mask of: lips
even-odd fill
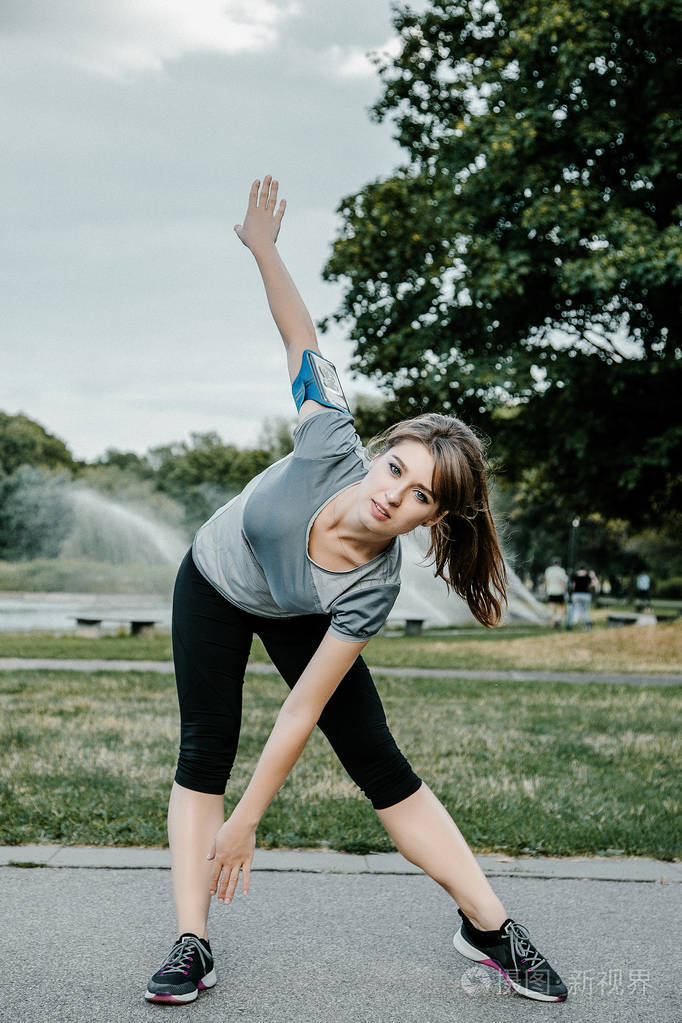
[[[382,520],[390,518],[390,515],[385,507],[375,500],[371,499],[374,510],[375,515]]]

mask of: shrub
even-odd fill
[[[682,599],[682,576],[674,577],[658,582],[655,587],[655,593],[657,597],[665,599]]]

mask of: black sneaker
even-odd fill
[[[545,958],[538,951],[532,943],[527,929],[508,918],[497,932],[479,932],[462,912],[458,910],[463,922],[453,941],[455,949],[470,960],[492,967],[499,971],[514,991],[529,998],[542,1001],[564,1001],[567,997],[567,988]]]
[[[149,982],[144,996],[148,1001],[168,1003],[185,1003],[193,1001],[198,997],[198,991],[213,987],[217,981],[212,954],[208,940],[202,939],[191,933],[184,933],[174,944],[165,962]]]

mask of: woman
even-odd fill
[[[173,646],[181,715],[180,755],[169,805],[168,825],[179,936],[164,964],[148,983],[147,1000],[185,1003],[217,982],[206,927],[211,895],[230,904],[242,873],[242,894],[247,894],[258,823],[300,755],[313,728],[318,722],[349,774],[364,791],[399,851],[438,882],[458,902],[462,925],[453,942],[464,956],[499,969],[517,992],[538,1000],[559,1001],[566,997],[565,986],[530,941],[527,931],[510,919],[450,815],[405,759],[388,729],[381,702],[360,652],[381,628],[399,592],[400,535],[420,526],[430,527],[437,570],[467,601],[477,619],[488,626],[499,622],[505,584],[504,568],[488,504],[485,465],[479,441],[459,420],[433,414],[395,426],[383,437],[371,462],[365,458],[332,364],[321,358],[312,321],[275,247],[286,203],[277,204],[278,183],[269,176],[252,184],[245,221],[234,230],[256,259],[274,319],[283,339],[299,415],[294,452],[262,473],[200,528],[178,572],[173,605]],[[247,788],[227,821],[223,822],[223,796],[238,745],[243,678],[254,631],[258,634],[290,689]]]

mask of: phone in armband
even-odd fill
[[[307,349],[303,352],[301,368],[292,384],[292,393],[298,410],[305,400],[314,400],[328,407],[339,409],[350,413],[350,407],[345,396],[334,364],[313,350]]]

